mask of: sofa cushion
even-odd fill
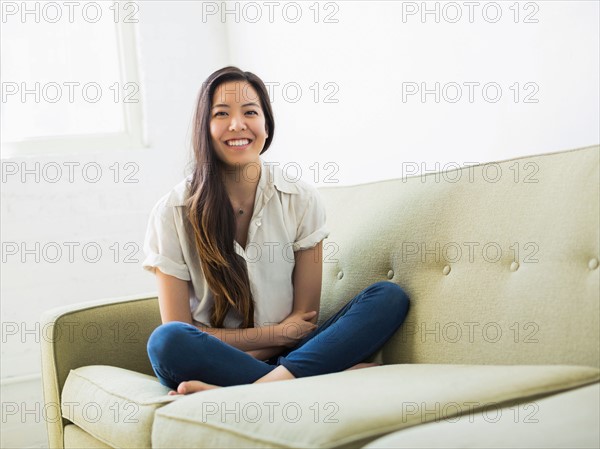
[[[598,424],[600,420],[600,383],[590,385],[529,402],[523,402],[506,407],[480,411],[480,412],[447,419],[395,432],[378,439],[365,446],[365,449],[420,448],[592,448],[600,448],[600,430]]]
[[[64,386],[61,399],[61,404],[64,417],[99,440],[113,447],[146,448],[151,446],[150,436],[155,412],[158,408],[180,397],[167,395],[169,388],[161,385],[155,377],[111,366],[96,365],[82,367],[70,371]]]
[[[554,365],[482,365],[396,364],[284,381],[230,387],[195,393],[157,410],[152,431],[152,448],[249,447],[359,447],[387,433],[446,416],[461,414],[473,409],[517,398],[566,389],[597,381],[600,377],[600,370],[591,367]]]
[[[107,445],[81,429],[74,424],[67,424],[64,429],[64,449],[80,449],[84,448],[103,449],[111,449],[112,446]]]

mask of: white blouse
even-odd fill
[[[326,212],[320,196],[315,187],[301,180],[286,180],[279,166],[259,158],[261,165],[261,173],[256,193],[253,214],[249,226],[246,249],[234,240],[235,252],[246,260],[251,290],[255,301],[254,318],[255,328],[279,323],[292,312],[293,294],[292,273],[295,265],[294,252],[313,247],[330,234],[326,224]],[[164,273],[189,282],[189,299],[193,319],[210,327],[210,316],[215,297],[206,284],[192,235],[188,230],[190,225],[184,221],[185,208],[184,203],[189,194],[190,175],[159,200],[151,211],[144,243],[145,259],[142,264],[143,268],[154,273],[157,266]],[[243,322],[237,311],[230,310],[226,316],[223,325],[226,329],[237,327]],[[256,171],[248,170],[248,175]]]

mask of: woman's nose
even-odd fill
[[[239,129],[245,129],[246,127],[244,120],[240,117],[236,117],[232,115],[230,124],[229,129],[231,131],[236,131]]]

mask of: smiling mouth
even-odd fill
[[[233,139],[225,142],[226,145],[233,148],[238,147],[243,147],[248,145],[253,141],[249,139]]]

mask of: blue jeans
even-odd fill
[[[380,349],[405,320],[409,307],[409,298],[399,285],[386,281],[379,281],[366,288],[320,326],[306,336],[293,348],[288,348],[280,355],[265,361],[259,360],[248,354],[189,324],[181,322],[168,322],[155,329],[148,340],[147,350],[154,372],[163,385],[175,390],[181,381],[196,380],[220,386],[229,386],[253,383],[281,364],[297,378],[343,371],[363,361]]]

